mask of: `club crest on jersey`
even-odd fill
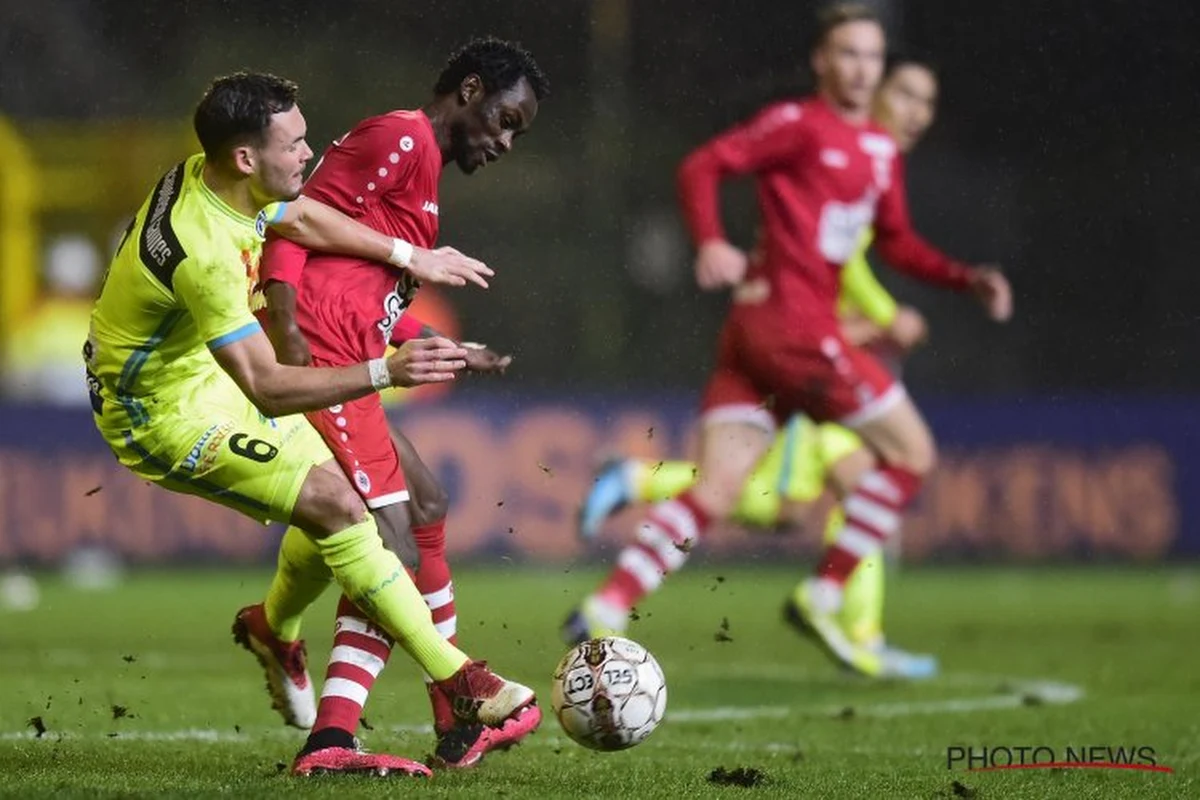
[[[369,492],[371,489],[371,482],[367,474],[360,469],[359,470],[355,470],[354,477],[357,487],[363,492]]]
[[[260,210],[256,216],[255,221],[255,233],[261,238],[265,238],[265,236],[267,225],[267,216],[265,210]]]
[[[377,324],[385,344],[390,343],[393,331],[400,318],[411,303],[421,284],[406,271],[397,282],[394,289],[386,295],[383,301],[384,316]]]

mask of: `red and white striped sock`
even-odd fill
[[[921,476],[897,466],[882,465],[863,476],[843,505],[845,521],[835,540],[827,547],[816,571],[815,602],[822,611],[834,611],[841,606],[843,587],[862,559],[878,551],[886,540],[895,535],[901,525],[903,513],[918,492],[921,484]]]
[[[698,504],[689,490],[675,498],[654,505],[645,519],[639,524],[635,541],[623,549],[618,557],[616,566],[606,581],[586,602],[587,612],[605,627],[624,631],[629,610],[661,585],[666,575],[682,568],[690,552],[711,522],[709,515]]]
[[[387,662],[393,645],[391,638],[382,630],[374,626],[364,614],[344,595],[339,601],[335,626],[334,642],[318,707],[317,719],[313,727],[314,732],[335,728],[354,734],[357,729],[367,697],[375,681]]]

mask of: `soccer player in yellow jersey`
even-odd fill
[[[280,547],[278,568],[260,612],[237,631],[262,662],[275,698],[308,684],[299,632],[302,613],[333,580],[430,674],[464,722],[499,726],[535,700],[531,689],[499,677],[446,641],[432,624],[429,610],[396,555],[384,547],[374,521],[323,442],[299,412],[325,408],[395,385],[409,386],[451,380],[465,365],[465,351],[447,339],[411,340],[390,357],[333,369],[282,366],[248,305],[266,225],[310,248],[394,263],[420,280],[457,285],[493,274],[483,264],[449,250],[426,251],[378,233],[309,198],[297,198],[310,150],[293,83],[270,75],[241,73],[214,80],[195,111],[195,130],[204,150],[168,170],[135,216],[114,257],[95,307],[84,353],[95,424],[120,461],[140,477],[173,491],[197,495],[258,519],[290,522]],[[428,775],[418,762],[341,747],[303,753],[292,769],[303,775],[315,770]]]
[[[790,420],[746,484],[735,516],[742,524],[765,528],[810,526],[824,491],[844,498],[873,461],[855,432],[834,423],[818,424],[800,415]],[[922,342],[927,334],[924,320],[917,310],[898,304],[875,278],[866,256],[871,241],[868,235],[842,271],[840,307],[844,337],[855,346],[879,345],[901,355]],[[586,538],[596,537],[605,519],[631,502],[653,503],[676,495],[695,481],[696,467],[692,462],[616,459],[602,466],[580,512],[580,533]],[[882,629],[884,571],[882,555],[878,553],[863,560],[846,587],[840,621],[852,640],[881,652],[882,678],[926,678],[936,674],[937,662],[930,656],[912,654],[887,646]],[[938,85],[935,73],[924,61],[894,56],[874,102],[874,116],[888,129],[904,152],[910,151],[932,123],[936,109]],[[624,629],[624,619],[606,615],[601,604],[585,603],[565,624],[562,635],[569,641]],[[836,532],[839,526],[835,517],[826,530]]]

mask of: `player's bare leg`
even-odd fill
[[[696,480],[692,486],[675,497],[653,505],[644,520],[638,525],[635,541],[621,551],[615,568],[602,586],[585,600],[580,609],[572,614],[563,628],[564,639],[578,641],[601,635],[622,633],[626,627],[629,613],[636,603],[660,586],[665,576],[681,568],[711,522],[729,517],[737,506],[747,480],[772,441],[773,431],[759,425],[743,422],[711,421],[703,427]]]
[[[878,676],[884,672],[884,664],[877,654],[865,657],[862,648],[851,641],[835,620],[843,605],[843,588],[863,559],[879,553],[884,542],[899,530],[902,514],[917,492],[923,479],[933,468],[936,458],[934,440],[925,422],[908,396],[901,396],[886,409],[855,426],[856,431],[876,455],[877,463],[857,480],[844,503],[845,521],[823,555],[815,576],[803,583],[788,606],[796,616],[795,621],[816,633],[829,654],[848,666],[867,675]]]

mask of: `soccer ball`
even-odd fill
[[[607,637],[587,641],[570,650],[555,669],[551,700],[552,708],[562,728],[572,740],[591,749],[612,751],[630,748],[645,740],[658,726],[665,713],[667,693],[663,672],[654,657],[642,646],[630,640],[618,637]]]

